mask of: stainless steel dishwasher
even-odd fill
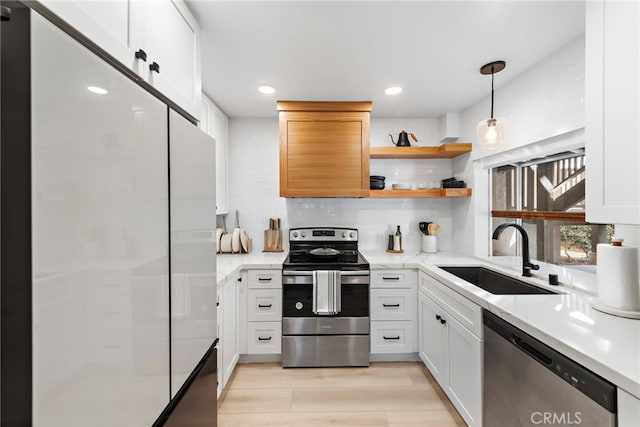
[[[483,311],[484,337],[483,425],[493,427],[506,426],[560,426],[573,425],[596,426],[615,426],[617,409],[616,386],[491,313]]]

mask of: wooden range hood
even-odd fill
[[[278,101],[280,140],[280,197],[369,197],[369,150],[371,102],[314,102]]]

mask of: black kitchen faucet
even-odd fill
[[[492,239],[497,240],[504,230],[509,227],[513,227],[517,229],[520,233],[522,237],[522,245],[523,271],[522,276],[531,277],[531,270],[537,270],[540,268],[539,265],[533,264],[530,259],[529,252],[529,241],[527,233],[525,229],[521,226],[517,224],[513,223],[505,223],[498,226],[495,230],[493,234]]]

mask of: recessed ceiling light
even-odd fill
[[[88,90],[93,93],[101,95],[105,95],[109,93],[108,92],[106,89],[100,87],[94,86],[88,86],[87,89]]]
[[[262,85],[258,87],[258,91],[264,94],[272,94],[275,92],[275,88],[271,86],[267,85]]]
[[[390,95],[394,95],[398,94],[402,92],[402,88],[397,86],[393,86],[386,89],[385,90],[385,94]]]

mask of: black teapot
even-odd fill
[[[407,147],[411,145],[409,141],[409,135],[410,135],[414,142],[418,142],[418,140],[414,133],[408,134],[406,131],[401,131],[398,137],[398,142],[396,143],[393,139],[392,135],[390,133],[389,135],[393,144],[399,147],[403,146]]]

